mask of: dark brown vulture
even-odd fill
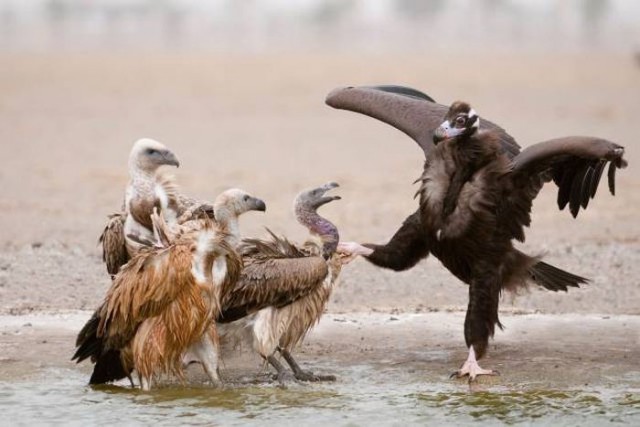
[[[417,194],[420,200],[418,210],[409,216],[386,245],[341,243],[340,249],[364,257],[373,264],[399,271],[409,269],[431,253],[439,259],[448,270],[469,286],[469,301],[464,329],[469,358],[455,374],[459,377],[468,375],[470,381],[483,374],[496,374],[493,370],[482,369],[477,362],[486,352],[489,337],[493,336],[495,325],[501,326],[498,317],[499,296],[503,290],[515,290],[530,281],[552,291],[566,290],[586,282],[585,278],[566,272],[527,255],[514,248],[513,241],[525,241],[524,227],[530,226],[532,202],[545,183],[552,181],[558,186],[558,205],[561,210],[567,206],[575,218],[594,196],[603,171],[608,164],[608,182],[611,193],[615,193],[615,171],[626,166],[623,147],[600,138],[573,136],[541,142],[521,151],[514,139],[498,126],[479,117],[467,103],[457,102],[449,108],[435,103],[429,97],[414,89],[395,87],[339,88],[328,95],[327,104],[335,108],[350,110],[374,117],[404,132],[417,142],[424,152],[426,159]]]

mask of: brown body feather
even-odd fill
[[[512,240],[525,240],[524,228],[530,225],[532,202],[545,183],[553,180],[558,187],[558,205],[561,210],[568,204],[574,218],[594,196],[605,167],[609,163],[608,177],[610,192],[615,193],[615,170],[626,166],[623,147],[604,139],[575,136],[550,140],[532,146],[522,151],[512,138],[501,128],[481,119],[478,133],[472,136],[456,137],[434,144],[434,138],[451,131],[457,116],[448,114],[447,107],[413,96],[406,96],[406,89],[392,93],[374,88],[350,88],[333,91],[326,102],[333,107],[359,112],[381,120],[403,131],[417,142],[424,151],[426,160],[419,191],[420,205],[418,211],[410,216],[386,245],[365,244],[374,251],[366,258],[377,265],[400,270],[412,267],[431,252],[458,278],[469,285],[469,303],[465,325],[465,338],[468,345],[473,345],[476,356],[481,357],[498,321],[498,304],[500,292],[504,289],[515,290],[532,280],[547,289],[556,291],[579,285],[587,280],[542,262],[515,249]]]
[[[228,236],[226,232],[218,229],[208,221],[200,221],[201,228],[191,227],[187,233],[179,234],[169,248],[147,248],[142,250],[127,264],[120,271],[108,292],[103,303],[87,326],[97,323],[93,333],[87,333],[86,327],[79,333],[77,344],[79,348],[74,357],[80,361],[89,356],[99,365],[102,357],[115,351],[120,355],[121,371],[128,375],[134,369],[138,372],[142,383],[149,386],[155,377],[166,372],[182,378],[181,356],[191,346],[199,341],[206,333],[215,338],[217,332],[209,330],[220,309],[220,290],[214,283],[210,273],[215,257],[224,257],[229,266],[228,271],[232,275],[241,270],[241,262],[233,249],[225,240]],[[210,238],[210,248],[202,252],[203,232]],[[203,272],[200,276],[194,275],[194,269]],[[97,377],[94,382],[102,382]]]

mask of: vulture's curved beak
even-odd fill
[[[181,166],[180,165],[179,161],[174,153],[169,150],[164,150],[163,152],[162,150],[163,163],[166,165],[171,165],[177,167]]]
[[[325,196],[325,193],[335,188],[339,187],[339,184],[335,182],[330,182],[316,189],[322,197],[319,198],[316,206],[321,206],[335,200],[341,200],[341,197],[337,195],[333,196]]]
[[[260,199],[256,198],[252,198],[251,201],[252,210],[264,212],[266,212],[266,205],[264,201]]]

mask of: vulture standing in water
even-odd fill
[[[78,349],[74,357],[78,362],[90,356],[96,364],[90,383],[102,383],[116,380],[129,375],[132,369],[138,370],[143,388],[147,388],[158,369],[162,372],[170,371],[182,375],[175,365],[175,354],[180,349],[180,356],[187,350],[202,362],[206,372],[214,383],[219,383],[218,368],[217,334],[214,321],[219,315],[219,301],[225,287],[233,285],[241,267],[235,248],[239,242],[239,215],[252,210],[265,211],[265,202],[238,189],[227,190],[217,197],[213,206],[181,196],[171,179],[155,172],[163,164],[178,164],[174,154],[159,143],[151,140],[140,140],[135,144],[130,157],[131,182],[128,187],[122,225],[105,231],[108,241],[121,243],[115,250],[127,255],[111,258],[117,260],[111,272],[118,273],[123,262],[128,273],[122,278],[117,273],[112,291],[107,298],[114,305],[123,304],[124,318],[115,323],[115,332],[108,330],[109,325],[100,320],[109,314],[104,306],[98,310],[79,335],[77,342]],[[207,334],[198,334],[202,323],[201,301],[191,299],[188,305],[184,299],[172,302],[171,286],[177,286],[174,269],[181,268],[180,264],[170,262],[157,276],[150,275],[156,282],[149,284],[144,274],[149,268],[135,270],[137,265],[158,267],[160,257],[152,256],[158,244],[168,247],[167,252],[178,251],[173,247],[189,248],[196,254],[207,249],[206,235],[200,231],[210,228],[219,229],[224,235],[225,255],[196,257],[192,262],[194,279],[205,292],[204,297],[208,307],[204,326]],[[160,310],[156,300],[163,290],[153,288],[149,294],[147,287],[152,286],[166,286],[169,293],[166,308],[175,314],[177,309],[186,310],[194,303],[194,309],[180,318],[187,323],[179,328],[192,332],[186,346],[184,338],[177,342],[151,340],[153,349],[161,352],[160,356],[145,348],[140,350],[149,354],[148,359],[142,359],[142,371],[135,360],[130,358],[131,348],[136,342],[147,342],[144,338],[133,340],[142,325],[153,325],[155,332],[169,330],[162,319],[144,323],[147,317],[137,318],[138,314],[145,316],[150,313],[146,309]],[[153,226],[152,213],[159,207],[162,217],[156,217],[156,225],[160,222],[162,229]],[[175,318],[170,318],[174,337],[177,329]],[[128,328],[125,334],[128,341],[123,341],[120,328]],[[166,353],[163,342],[169,342],[171,353]],[[127,298],[137,303],[142,308],[135,308]],[[162,235],[177,236],[170,239],[160,239]],[[114,332],[118,341],[109,339]],[[127,307],[135,314],[126,314]],[[211,289],[203,289],[212,282]],[[138,288],[133,284],[143,282]],[[128,256],[133,257],[127,265]],[[144,256],[136,257],[140,251]]]
[[[167,221],[171,224],[179,220],[183,221],[203,212],[206,216],[213,217],[212,207],[204,202],[189,198],[179,193],[173,188],[172,177],[159,171],[160,166],[166,165],[179,167],[179,162],[175,154],[159,142],[146,137],[135,142],[130,152],[128,164],[130,180],[127,186],[123,212],[112,214],[109,218],[100,239],[103,250],[103,259],[106,264],[109,274],[114,275],[142,246],[135,240],[151,240],[153,236],[150,215],[154,206],[160,208]],[[169,198],[168,190],[173,194]],[[126,236],[134,236],[127,240]]]
[[[333,380],[334,376],[321,376],[302,370],[291,354],[294,347],[301,342],[309,331],[320,319],[338,279],[345,258],[336,252],[339,239],[337,227],[317,213],[318,208],[334,200],[339,200],[340,196],[326,196],[327,191],[337,187],[337,183],[329,183],[321,187],[301,192],[294,201],[294,211],[297,221],[308,229],[312,238],[301,247],[297,247],[285,239],[272,235],[271,240],[245,239],[240,247],[244,268],[238,281],[222,299],[221,315],[218,320],[220,329],[221,337],[249,334],[254,350],[258,353],[276,369],[279,382],[284,385],[286,370],[275,356],[275,352],[279,351],[292,369],[297,379],[306,381]]]
[[[229,241],[229,232],[209,219],[191,221],[175,234],[158,215],[151,215],[157,240],[153,247],[142,248],[116,275],[102,305],[78,334],[76,345],[77,349],[73,357],[78,363],[89,357],[95,364],[89,384],[100,384],[128,377],[136,370],[142,390],[148,390],[160,374],[173,374],[183,379],[182,356],[189,348],[206,359],[205,368],[213,384],[219,384],[216,343],[211,340],[211,329],[220,310],[220,287],[226,282],[232,285],[241,270],[241,260]],[[224,264],[224,275],[216,275],[215,264]]]
[[[532,202],[545,183],[552,181],[558,186],[558,205],[561,210],[567,205],[574,218],[595,194],[602,174],[608,163],[608,182],[611,193],[615,193],[615,171],[626,166],[623,147],[603,139],[577,136],[554,139],[536,144],[522,151],[515,141],[501,128],[483,119],[466,103],[456,102],[448,110],[414,89],[386,87],[382,90],[370,87],[338,89],[328,95],[327,102],[330,106],[362,113],[386,122],[406,133],[418,143],[424,152],[426,159],[417,195],[420,199],[418,211],[409,216],[386,245],[341,243],[340,248],[355,255],[361,255],[374,264],[396,270],[409,269],[431,253],[458,278],[469,285],[469,302],[464,326],[465,340],[469,350],[468,359],[454,375],[474,380],[477,375],[495,374],[495,370],[481,369],[477,362],[486,352],[489,337],[493,336],[495,325],[501,326],[498,317],[499,296],[503,290],[515,290],[530,281],[552,291],[566,290],[570,287],[577,287],[588,280],[547,264],[514,248],[512,240],[525,241],[524,228],[530,225]]]

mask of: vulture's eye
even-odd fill
[[[157,150],[150,148],[146,150],[146,154],[149,155],[153,155],[157,153]]]
[[[249,200],[249,196],[247,195],[246,194],[243,198],[243,199],[245,202]]]
[[[456,125],[464,126],[463,125],[465,124],[466,120],[467,119],[463,116],[458,116],[455,121]]]

